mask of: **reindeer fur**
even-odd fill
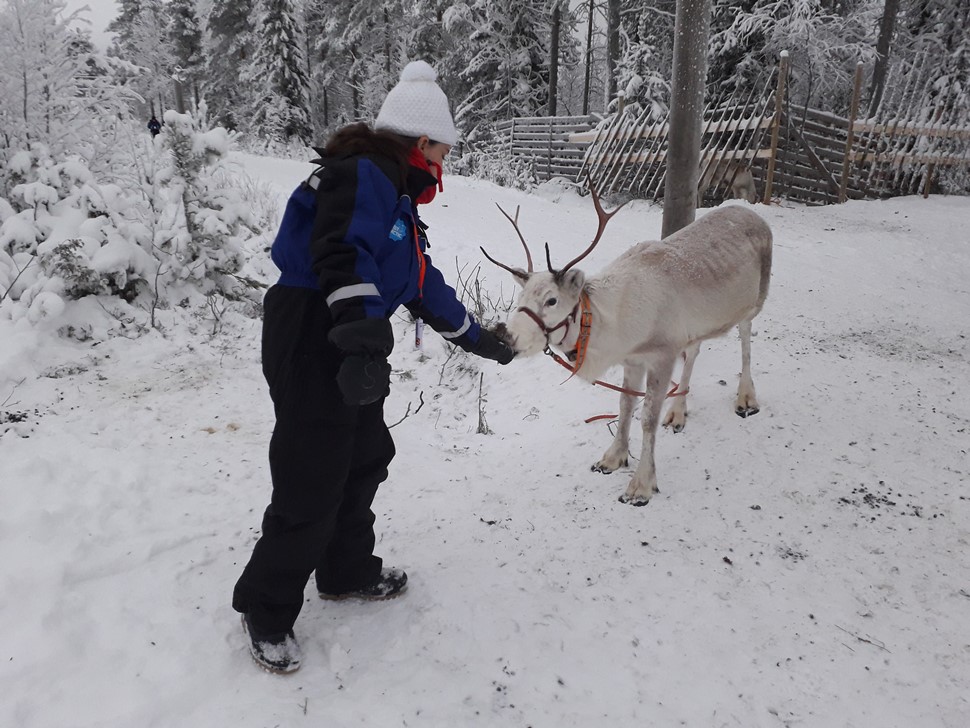
[[[742,343],[742,373],[734,409],[741,417],[757,413],[759,407],[750,373],[750,346],[751,320],[761,311],[768,292],[772,253],[772,236],[768,225],[755,213],[743,206],[731,206],[714,210],[664,240],[637,244],[588,280],[580,269],[531,273],[509,268],[523,287],[519,300],[520,309],[509,319],[508,330],[512,345],[520,356],[540,353],[548,343],[567,354],[574,349],[579,333],[578,320],[548,336],[521,308],[533,310],[549,328],[570,317],[584,289],[588,294],[592,312],[591,334],[585,360],[577,374],[589,382],[601,378],[611,366],[623,365],[623,387],[640,391],[647,380],[642,416],[643,440],[640,462],[621,501],[644,506],[658,490],[654,459],[654,445],[661,409],[677,357],[684,352],[685,362],[679,389],[685,392],[701,341],[721,335],[738,325]],[[621,394],[620,418],[615,440],[592,469],[607,474],[627,464],[630,427],[636,396]],[[685,396],[677,396],[664,424],[683,430],[686,413]]]

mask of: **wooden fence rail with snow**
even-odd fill
[[[970,115],[965,103],[937,95],[928,120],[926,100],[934,81],[925,75],[921,84],[909,79],[895,99],[888,95],[880,112],[871,119],[854,119],[860,95],[861,71],[857,73],[852,109],[848,117],[805,106],[793,106],[786,95],[786,65],[783,60],[758,88],[708,101],[703,124],[699,196],[702,203],[717,204],[731,194],[732,183],[738,174],[750,171],[763,201],[787,199],[814,205],[835,203],[851,199],[872,199],[912,194],[929,194],[941,169],[970,169]],[[530,163],[537,181],[562,176],[581,183],[588,175],[599,193],[620,192],[658,201],[663,198],[669,128],[667,118],[653,118],[647,113],[636,115],[627,110],[601,120],[591,116],[521,118],[500,122],[496,127],[497,142],[515,159]]]

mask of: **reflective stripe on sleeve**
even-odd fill
[[[439,332],[442,337],[446,339],[452,339],[460,336],[467,332],[471,325],[471,321],[468,315],[466,314],[463,324],[460,329],[454,332]]]
[[[351,298],[367,296],[374,296],[380,298],[381,294],[375,285],[370,283],[362,283],[343,287],[336,290],[326,299],[326,303],[330,306],[339,301]]]

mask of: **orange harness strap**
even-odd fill
[[[417,258],[419,263],[418,295],[419,299],[423,298],[423,284],[425,279],[427,264],[426,259],[420,247],[420,241],[417,223],[412,220]]]
[[[588,295],[585,291],[581,294],[580,303],[581,307],[580,322],[580,331],[576,345],[574,363],[571,364],[547,347],[545,352],[555,361],[575,375],[584,363],[590,339],[592,316],[591,307]],[[593,383],[624,394],[640,397],[645,396],[645,392],[625,388],[596,379]],[[678,391],[679,384],[671,381],[672,387],[666,394],[667,398],[688,395],[689,389]],[[619,415],[604,414],[588,418],[584,422],[589,423],[602,419],[613,419]]]

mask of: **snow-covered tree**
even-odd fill
[[[170,19],[168,26],[168,39],[171,46],[174,65],[180,69],[180,75],[186,89],[191,89],[197,106],[199,102],[199,85],[201,81],[204,64],[202,54],[203,36],[197,12],[197,0],[170,0],[167,8]]]
[[[626,105],[636,113],[649,108],[655,116],[662,116],[666,111],[670,96],[670,70],[672,66],[674,27],[674,15],[676,4],[673,0],[631,0],[620,17],[620,54],[617,65],[617,91],[623,93]]]
[[[966,108],[970,102],[970,37],[970,0],[911,0],[900,35],[900,61],[911,67],[918,61],[933,70],[936,77],[930,97]],[[929,97],[926,102],[935,109],[936,105]]]
[[[109,53],[131,64],[134,68],[120,78],[141,96],[149,108],[141,111],[159,113],[171,103],[173,92],[172,72],[175,64],[168,28],[169,18],[162,0],[127,0],[122,13],[108,28],[118,34],[116,41],[109,50]]]
[[[253,235],[256,222],[242,198],[232,186],[227,184],[225,166],[231,140],[229,133],[222,127],[208,128],[204,104],[197,115],[181,114],[171,110],[165,113],[165,129],[160,145],[169,152],[170,165],[160,171],[159,178],[170,191],[168,202],[180,203],[182,225],[176,234],[158,241],[156,246],[163,259],[166,278],[171,282],[190,282],[200,287],[203,293],[217,292],[223,295],[233,295],[238,287],[233,277],[245,265],[244,240]]]
[[[131,57],[137,55],[138,50],[135,44],[136,28],[142,8],[142,0],[116,0],[116,4],[120,6],[119,14],[107,25],[107,30],[115,36],[113,48],[116,54]]]
[[[246,113],[249,106],[245,88],[240,82],[240,72],[249,64],[252,54],[253,0],[214,0],[207,21],[208,41],[207,46],[205,96],[213,117],[217,122],[230,129],[244,129]]]
[[[468,140],[473,141],[484,134],[486,125],[496,120],[539,115],[547,105],[549,73],[549,29],[550,17],[546,0],[474,0],[467,15],[448,18],[453,24],[459,21],[473,27],[467,42],[471,52],[470,60],[461,75],[468,85],[467,95],[457,104],[455,121],[465,130]]]
[[[6,196],[15,178],[9,160],[19,152],[29,150],[33,143],[44,144],[56,158],[68,153],[79,155],[96,168],[110,167],[116,151],[118,127],[127,116],[128,92],[114,86],[109,72],[111,64],[95,52],[85,32],[72,28],[79,13],[66,14],[64,0],[9,0],[0,10],[0,46],[5,50],[0,56],[0,164],[0,196]]]
[[[293,0],[259,0],[257,7],[257,26],[259,30],[247,79],[252,85],[250,128],[254,134],[265,138],[288,142],[295,139],[309,144],[313,136],[309,112],[309,82],[302,29]]]
[[[757,0],[739,8],[729,9],[722,6],[719,10],[733,13],[733,18],[712,36],[710,56],[721,57],[711,65],[722,67],[718,77],[728,85],[743,86],[751,83],[750,75],[765,65],[759,61],[752,63],[750,52],[742,52],[733,72],[729,72],[724,61],[738,48],[760,47],[767,64],[774,65],[782,51],[788,51],[791,58],[789,95],[796,104],[810,103],[845,112],[851,93],[853,72],[858,61],[868,62],[874,58],[874,32],[877,22],[877,11],[871,3],[848,4],[823,2],[819,0]]]

